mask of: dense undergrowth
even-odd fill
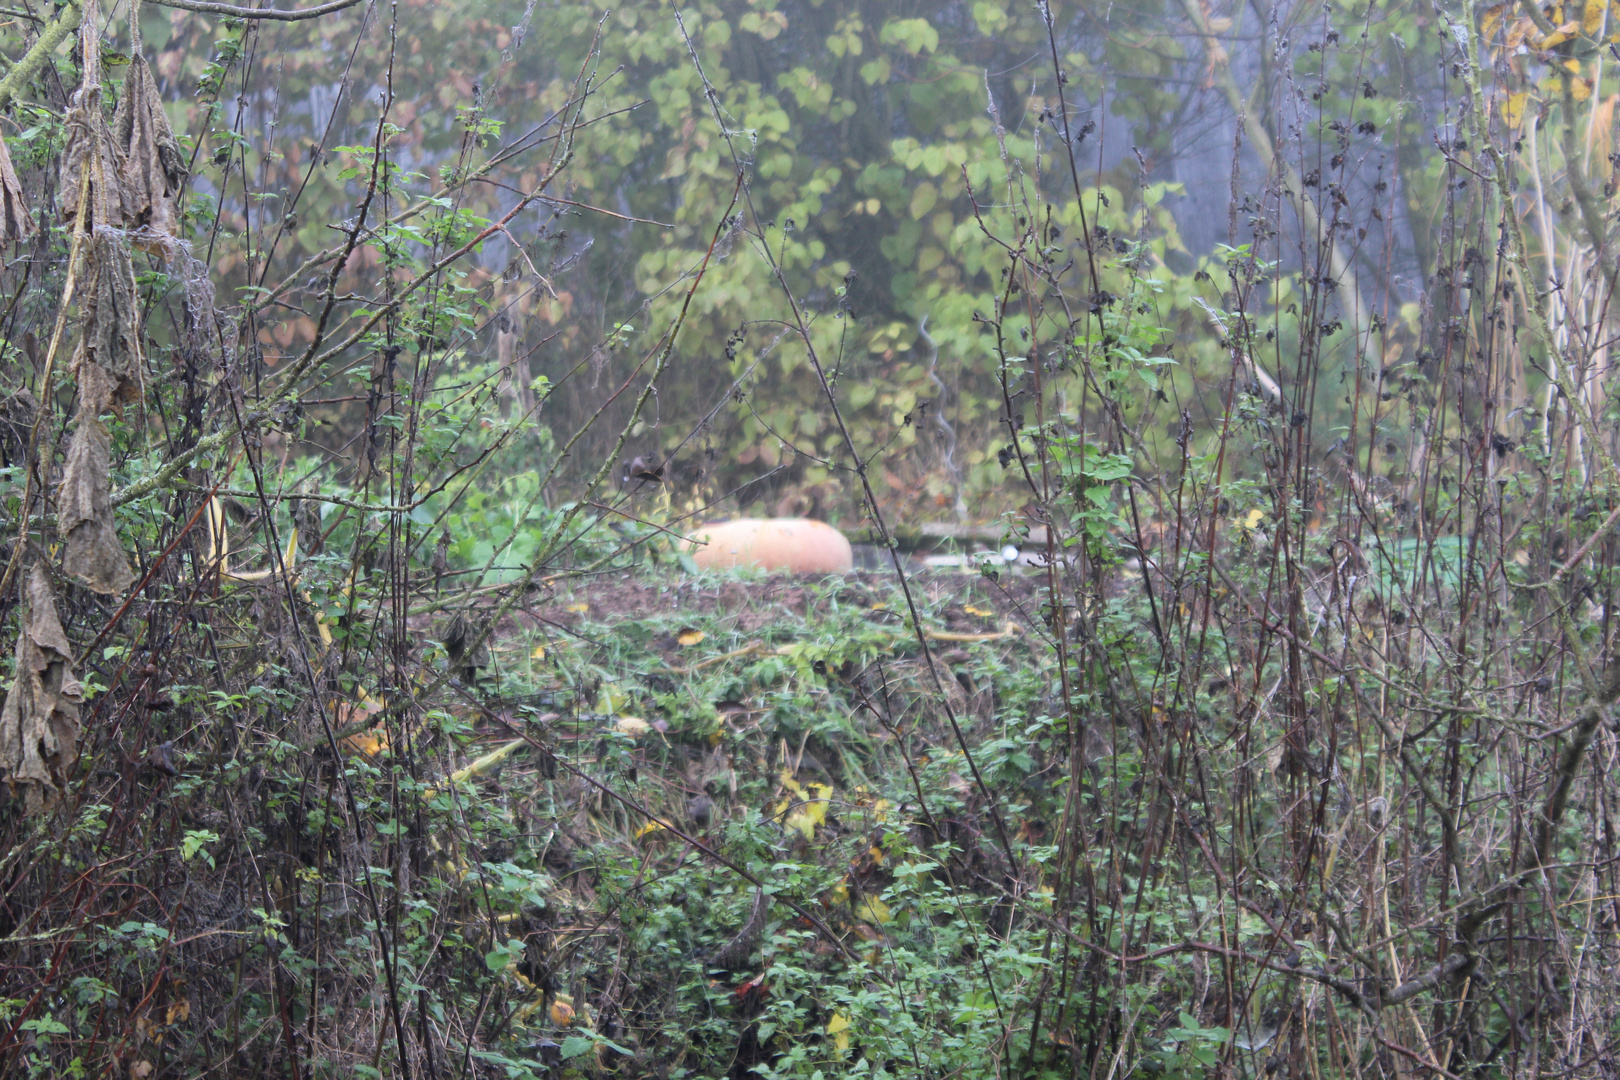
[[[1616,404],[1608,393],[1613,177],[1609,10],[1292,8],[1266,29],[1271,112],[1235,127],[1233,177],[1250,151],[1264,168],[1254,192],[1234,180],[1224,245],[1182,263],[1147,164],[1106,177],[1089,168],[1056,18],[1017,26],[1052,57],[1032,130],[983,125],[916,168],[963,156],[950,220],[914,185],[905,212],[936,229],[967,289],[904,297],[938,302],[937,353],[876,376],[851,359],[898,324],[861,325],[858,275],[788,227],[761,128],[740,127],[713,68],[721,9],[671,19],[658,56],[677,56],[705,153],[682,226],[622,318],[573,321],[546,375],[529,362],[567,316],[568,253],[532,258],[578,214],[659,227],[579,198],[567,178],[618,154],[604,24],[581,22],[573,80],[549,85],[535,126],[504,125],[481,96],[454,113],[450,158],[425,164],[394,91],[401,8],[348,8],[380,74],[360,142],[250,151],[219,101],[268,69],[253,12],[225,13],[215,55],[198,73],[196,131],[172,133],[143,60],[119,66],[94,3],[31,20],[0,96],[34,93],[1,185],[7,266],[3,610],[15,645],[0,733],[0,1076],[511,1077],[1613,1076],[1619,1027],[1620,870],[1614,814]],[[884,569],[811,581],[698,575],[682,545],[689,525],[747,501],[733,471],[700,467],[719,417],[747,412],[754,460],[793,461]],[[1397,257],[1380,149],[1407,130],[1369,74],[1384,44],[1354,22],[1423,37],[1447,93],[1416,176],[1438,195],[1417,299],[1382,281]],[[893,511],[922,445],[934,454],[927,502],[977,543],[964,574],[924,574],[899,545]],[[944,364],[977,390],[971,483],[916,387]],[[300,223],[295,196],[253,187],[298,153],[336,211]],[[1185,5],[1211,85],[1234,86],[1222,17]],[[934,27],[909,15],[868,36],[896,57],[939,56]],[[910,83],[919,108],[966,91],[960,73]],[[478,267],[483,246],[524,229],[505,274]],[[794,391],[742,376],[790,352]],[[662,405],[690,390],[703,401],[674,436]],[[768,5],[737,20],[763,39],[785,14]],[[558,319],[525,326],[509,285]]]

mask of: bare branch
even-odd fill
[[[361,0],[338,0],[312,8],[289,11],[271,8],[256,9],[199,0],[150,0],[159,5],[200,13],[237,19],[294,22],[322,17],[357,5]]]

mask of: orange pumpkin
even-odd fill
[[[720,569],[741,566],[755,566],[768,570],[784,570],[797,573],[841,573],[851,571],[853,563],[850,543],[838,530],[823,522],[799,518],[741,519],[701,527],[691,538],[692,560],[702,569]]]

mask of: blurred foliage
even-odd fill
[[[1042,246],[1054,260],[1096,260],[1126,249],[1162,283],[1162,317],[1171,327],[1166,391],[1197,414],[1219,404],[1206,395],[1226,364],[1216,336],[1193,303],[1217,253],[1186,248],[1183,227],[1236,244],[1235,231],[1212,224],[1207,199],[1226,197],[1228,165],[1186,163],[1198,143],[1240,147],[1241,192],[1259,172],[1215,83],[1215,60],[1180,5],[1156,2],[1052,8],[1070,118],[1062,123],[1042,9],[989,4],[704,2],[675,11],[650,1],[616,7],[604,23],[590,6],[407,1],[385,10],[360,6],[317,22],[242,25],[148,5],[142,19],[155,67],[196,150],[196,210],[213,271],[243,298],[333,244],[331,228],[365,179],[355,168],[378,93],[389,92],[398,201],[421,196],[438,180],[474,177],[446,206],[476,226],[532,188],[547,166],[513,154],[562,103],[590,43],[601,40],[600,89],[565,191],[481,244],[478,266],[460,286],[477,316],[454,344],[482,356],[510,332],[526,371],[552,379],[548,424],[625,407],[609,396],[681,297],[669,284],[698,264],[740,166],[751,176],[747,210],[762,232],[732,231],[722,241],[679,352],[630,453],[675,457],[688,484],[680,502],[848,515],[857,510],[828,467],[845,451],[801,341],[781,331],[794,318],[783,288],[799,299],[861,454],[885,451],[880,498],[907,519],[950,517],[971,501],[978,517],[1017,504],[999,455],[1027,388],[1006,379],[984,321],[1004,288],[1017,237],[980,220],[1008,208],[1012,182],[1034,185]],[[1303,5],[1272,27],[1241,10],[1217,19],[1241,93],[1277,141],[1325,147],[1314,172],[1361,199],[1354,262],[1367,290],[1416,332],[1415,283],[1433,271],[1443,159],[1429,151],[1441,87],[1432,80],[1438,23],[1410,5],[1351,3],[1316,16]],[[299,350],[316,331],[310,314],[264,318],[255,336],[268,370]],[[389,260],[385,247],[361,250],[349,266],[358,290]],[[392,239],[406,251],[436,237],[403,228]],[[1291,302],[1286,278],[1271,301],[1282,325]],[[1062,147],[1070,136],[1085,179],[1071,176]],[[1283,51],[1247,47],[1259,37],[1296,43]],[[400,43],[392,68],[383,61],[385,36]],[[1238,233],[1259,205],[1230,212]],[[563,466],[568,481],[580,479],[578,457]],[[607,451],[596,435],[581,450]]]

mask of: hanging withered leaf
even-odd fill
[[[0,138],[0,245],[7,245],[26,239],[36,230],[28,209],[20,183],[4,140]]]
[[[90,171],[89,206],[93,209],[86,227],[105,226],[123,229],[129,222],[124,190],[125,163],[102,110],[102,97],[98,6],[95,0],[86,0],[81,13],[80,50],[83,65],[80,87],[73,93],[66,119],[67,134],[60,167],[59,200],[63,219],[71,224],[78,219],[85,170]]]
[[[0,713],[0,771],[13,795],[23,797],[26,814],[35,814],[52,806],[60,799],[78,755],[79,709],[83,699],[82,688],[72,673],[72,651],[61,626],[49,578],[42,562],[33,564],[25,584],[25,608],[16,651],[16,676]]]
[[[71,365],[79,386],[81,411],[92,417],[141,398],[141,374],[143,366],[137,289],[131,255],[116,232],[99,229],[87,242],[81,335]]]
[[[123,85],[123,92],[113,119],[112,130],[117,149],[124,158],[123,185],[124,204],[134,245],[144,251],[166,254],[180,233],[180,216],[177,203],[187,173],[185,159],[162,105],[162,100],[144,56],[136,55]]]
[[[97,593],[112,595],[124,593],[135,580],[114,528],[109,488],[110,432],[93,414],[81,411],[70,445],[58,496],[60,534],[65,538],[63,564],[64,571]]]
[[[59,184],[59,206],[63,220],[71,225],[77,220],[84,172],[90,170],[89,204],[92,208],[103,204],[102,194],[95,189],[96,170],[90,166],[94,150],[99,144],[102,159],[100,173],[106,185],[117,188],[107,202],[109,221],[96,222],[94,212],[86,225],[103,224],[119,227],[123,225],[121,180],[123,169],[114,152],[114,144],[98,101],[99,91],[94,95],[86,95],[81,91],[74,94],[76,103],[67,114],[67,139],[61,160]],[[89,105],[79,104],[86,98],[90,98]]]

